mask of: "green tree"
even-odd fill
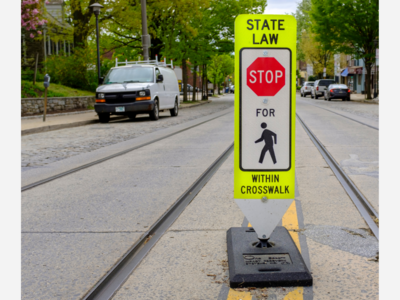
[[[332,76],[334,72],[334,68],[333,51],[330,49],[328,49],[322,44],[316,40],[316,34],[312,33],[309,29],[302,32],[302,36],[300,41],[299,48],[302,52],[303,58],[307,63],[313,65],[313,70],[314,74],[318,74],[319,78],[322,78],[323,72],[323,68],[326,68],[326,73]]]
[[[362,58],[367,72],[366,81],[366,89],[367,99],[371,99],[371,89],[370,82],[372,65],[375,60],[375,49],[374,40],[378,40],[379,36],[379,0],[311,0],[312,6],[310,14],[312,22],[312,30],[316,35],[316,40],[326,47],[340,53],[352,54],[357,59]]]
[[[305,56],[303,52],[301,51],[303,50],[300,46],[302,39],[303,33],[309,30],[311,26],[311,21],[309,13],[311,9],[311,0],[301,0],[298,5],[295,13],[291,14],[296,18],[297,24],[297,60],[305,60]]]

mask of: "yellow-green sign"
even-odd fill
[[[265,197],[269,199],[294,199],[295,195],[295,110],[296,88],[296,21],[293,16],[285,15],[239,15],[235,21],[235,75],[239,80],[235,87],[235,108],[234,199],[261,199]]]

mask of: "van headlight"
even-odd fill
[[[104,99],[105,97],[104,93],[98,93],[98,94],[97,98],[100,99]]]
[[[146,94],[146,92],[144,91],[140,91],[139,94],[139,96],[145,96]]]

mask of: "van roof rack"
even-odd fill
[[[156,59],[155,60],[151,60],[139,61],[141,60],[135,61],[127,61],[127,58],[124,63],[124,61],[118,62],[118,58],[116,56],[116,60],[115,67],[118,67],[119,65],[123,65],[142,64],[147,64],[165,67],[171,67],[172,70],[173,68],[173,61],[171,58],[170,62],[172,63],[168,64],[166,63],[166,59],[164,56],[164,61],[158,61],[158,55],[155,56]],[[140,60],[140,55],[139,58]]]

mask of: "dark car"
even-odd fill
[[[325,89],[324,99],[329,101],[332,99],[340,99],[350,101],[350,89],[344,84],[330,84],[326,90]]]

